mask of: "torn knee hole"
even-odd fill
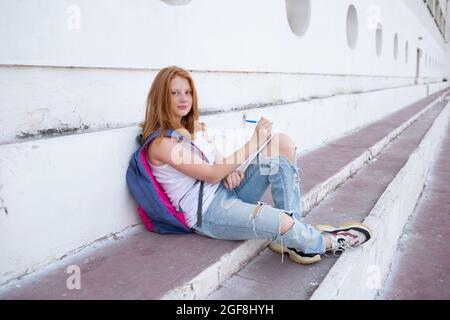
[[[253,213],[253,218],[256,218],[259,213],[261,212],[262,208],[265,204],[259,203],[258,202],[258,206],[254,208]]]
[[[281,215],[280,213],[280,234],[283,235],[292,229],[294,225],[294,220],[287,212],[283,212]],[[287,218],[284,217],[286,217],[287,215]],[[284,216],[283,215],[284,213]]]

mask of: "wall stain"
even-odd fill
[[[72,134],[86,130],[90,128],[89,125],[83,124],[78,127],[69,127],[53,128],[37,130],[37,132],[33,132],[21,131],[21,133],[15,136],[15,138],[23,140],[24,139],[42,137],[51,137]]]
[[[0,210],[3,210],[7,216],[9,214],[8,209],[4,204],[4,199],[0,197]]]

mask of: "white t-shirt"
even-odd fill
[[[197,210],[200,185],[199,181],[194,188],[194,184],[198,181],[196,179],[186,175],[166,163],[160,166],[153,165],[148,161],[155,178],[164,190],[172,204],[176,209],[185,213],[185,219],[189,229],[197,223]],[[210,143],[202,136],[201,132],[197,132],[195,136],[194,143],[207,157],[210,165],[214,164],[216,152],[214,144]],[[215,192],[221,183],[211,184],[204,181],[202,208],[202,212],[205,212],[213,200]]]

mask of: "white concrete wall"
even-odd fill
[[[395,76],[415,76],[414,50],[419,45],[428,54],[443,63],[443,51],[441,47],[422,23],[417,23],[417,18],[403,1],[378,0],[372,3],[362,0],[349,1],[303,0],[297,2],[311,2],[310,24],[305,34],[299,37],[292,32],[288,24],[285,1],[267,0],[194,0],[183,6],[170,6],[159,0],[108,0],[65,0],[49,2],[45,0],[26,0],[22,1],[2,0],[0,4],[0,37],[3,47],[0,53],[0,64],[60,66],[135,68],[159,68],[173,64],[196,70],[287,72]],[[354,4],[358,14],[359,35],[355,50],[349,49],[346,43],[346,17],[348,4]],[[380,58],[375,55],[375,21],[380,21],[383,26],[383,50]],[[399,38],[399,57],[396,62],[393,58],[393,39],[396,32]],[[441,77],[440,72],[434,68],[424,68],[424,76]],[[408,64],[404,63],[404,44],[407,39],[411,53]],[[424,36],[420,42],[417,36]]]
[[[0,143],[13,143],[32,136],[45,137],[55,132],[86,132],[134,125],[142,120],[145,114],[145,99],[151,82],[156,75],[157,70],[104,69],[90,68],[76,68],[69,70],[65,68],[20,66],[3,68],[6,72],[0,72],[0,93],[2,104],[0,111]],[[279,105],[314,98],[408,86],[414,81],[407,77],[386,77],[321,75],[288,73],[228,72],[214,72],[192,71],[199,95],[199,102],[202,113],[236,110],[268,105]]]
[[[310,24],[305,34],[299,37],[292,32],[288,24],[285,1],[215,1],[195,0],[183,6],[170,6],[159,0],[145,1],[84,1],[54,1],[50,7],[46,1],[22,1],[0,0],[0,7],[0,104],[0,143],[10,143],[22,138],[66,132],[82,132],[127,126],[141,122],[145,97],[151,82],[158,69],[171,64],[177,64],[193,71],[199,86],[201,110],[226,110],[262,105],[277,104],[315,97],[382,89],[413,84],[416,70],[416,48],[420,47],[424,52],[421,62],[422,83],[439,81],[444,75],[443,60],[444,51],[442,45],[431,34],[438,31],[421,24],[408,6],[399,1],[377,1],[375,6],[363,1],[334,1],[316,0],[311,2]],[[359,34],[355,49],[349,49],[346,42],[346,10],[349,3],[354,3],[358,13]],[[374,22],[380,20],[383,26],[383,49],[380,58],[375,55]],[[393,34],[398,33],[398,60],[393,59]],[[408,41],[408,63],[405,62],[405,41]],[[428,57],[434,57],[436,64],[428,64]],[[425,14],[423,6],[418,6],[417,12]]]
[[[146,94],[157,71],[166,65],[178,65],[191,70],[199,91],[202,118],[210,126],[223,130],[240,127],[243,112],[254,118],[264,115],[274,120],[279,128],[292,136],[303,152],[377,119],[423,97],[442,86],[439,82],[444,73],[442,66],[446,54],[441,42],[404,1],[379,0],[372,4],[362,0],[348,1],[310,0],[310,24],[303,36],[293,34],[288,22],[285,1],[265,0],[194,0],[183,6],[171,6],[159,0],[106,0],[88,1],[0,0],[0,284],[44,265],[111,232],[117,232],[137,222],[135,206],[127,193],[124,175],[138,130],[136,124],[143,119]],[[346,45],[346,8],[353,3],[358,13],[358,40],[353,50]],[[430,84],[414,86],[416,67],[415,51],[418,46],[436,61],[434,66],[421,59],[421,82]],[[375,52],[375,22],[379,20],[383,26],[383,51],[378,58]],[[399,40],[397,61],[393,57],[393,40],[396,32]],[[408,62],[405,61],[405,40],[409,46]],[[417,35],[425,35],[420,42]]]
[[[125,178],[125,174],[130,155],[136,146],[132,142],[138,130],[129,128],[37,140],[21,143],[0,146],[0,283],[36,269],[68,253],[112,232],[117,232],[137,222],[137,209],[128,193]]]

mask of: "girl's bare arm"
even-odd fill
[[[271,122],[264,118],[261,118],[257,125],[253,134],[249,140],[241,147],[236,151],[227,157],[211,165],[205,161],[195,152],[185,144],[174,139],[164,137],[155,139],[155,143],[160,144],[148,149],[153,151],[153,157],[162,162],[168,164],[181,172],[196,179],[204,181],[213,184],[219,182],[236,169],[258,149],[271,135]]]
[[[234,153],[227,157],[221,162],[210,165],[197,154],[184,144],[170,138],[156,138],[161,140],[160,144],[155,148],[148,149],[153,151],[153,157],[173,167],[183,173],[196,179],[204,181],[212,184],[220,182],[225,177],[236,169],[252,154],[257,151],[258,147],[256,139],[253,135],[252,138]]]

